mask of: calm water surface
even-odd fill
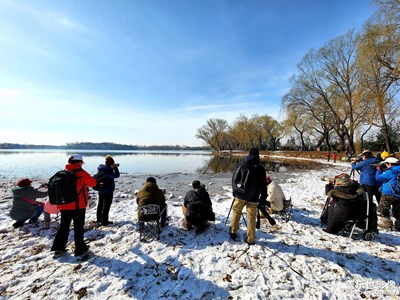
[[[158,175],[162,175],[174,173],[210,173],[233,172],[237,164],[242,158],[229,156],[219,157],[212,156],[211,152],[201,151],[112,151],[74,150],[70,151],[66,150],[0,150],[0,176],[4,178],[8,178],[12,179],[26,177],[31,178],[48,179],[57,171],[64,168],[69,156],[75,153],[82,154],[85,162],[84,169],[91,174],[95,174],[97,170],[98,165],[104,163],[104,159],[107,154],[112,155],[115,161],[120,164],[120,172],[136,176]],[[290,170],[301,169],[301,166],[293,164],[287,164],[270,161],[264,161],[263,164],[268,172],[284,172]]]

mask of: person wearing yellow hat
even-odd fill
[[[385,159],[390,156],[390,153],[385,150],[380,154],[382,155],[380,155],[382,160],[386,160]]]

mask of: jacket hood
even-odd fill
[[[18,186],[16,187],[12,190],[14,195],[17,197],[20,197],[25,195],[31,193],[31,192],[34,188],[30,186],[28,187],[18,187]]]
[[[158,188],[157,184],[150,182],[146,182],[143,188],[143,190],[150,192],[152,192],[156,190],[158,190]]]
[[[260,164],[260,160],[259,156],[253,155],[249,155],[244,158],[244,163],[249,164]]]
[[[357,184],[354,184],[350,186],[337,186],[328,193],[328,197],[334,196],[341,199],[347,199],[349,200],[354,199],[358,197],[363,194],[364,190],[361,186]]]
[[[67,165],[66,163],[65,169],[69,171],[75,170],[82,169],[79,165],[73,164],[68,163]]]
[[[400,165],[395,165],[390,168],[394,174],[395,172],[396,176],[399,172],[400,174]]]
[[[99,170],[97,171],[107,172],[105,171],[112,170],[112,168],[106,165],[102,164],[100,164],[97,169]]]

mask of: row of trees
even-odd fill
[[[255,146],[265,149],[274,149],[283,137],[294,139],[305,149],[311,140],[316,147],[323,144],[330,150],[334,142],[347,147],[349,151],[356,152],[356,143],[362,147],[366,135],[374,129],[379,129],[387,151],[393,152],[393,142],[390,135],[390,130],[399,130],[397,112],[399,108],[398,101],[395,97],[399,90],[400,76],[400,0],[376,0],[378,10],[365,24],[361,32],[350,31],[344,35],[329,41],[322,48],[309,50],[298,65],[298,73],[292,76],[290,90],[282,99],[282,108],[286,118],[281,124],[268,115],[251,117],[239,116],[232,126],[222,119],[211,119],[197,131],[196,137],[202,139],[216,151],[228,149],[244,149]]]

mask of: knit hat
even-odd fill
[[[335,176],[335,186],[349,186],[354,183],[353,182],[350,177],[349,174],[345,173],[338,174],[340,175]]]
[[[32,182],[31,180],[27,178],[22,178],[24,179],[20,179],[17,183],[17,186],[22,187],[28,187]]]
[[[199,180],[196,180],[192,182],[192,186],[194,189],[202,187],[201,186],[201,184]]]
[[[153,177],[148,177],[146,180],[146,182],[150,182],[156,184],[156,179]]]
[[[259,156],[259,149],[258,148],[254,148],[249,151],[249,155]]]
[[[107,166],[111,166],[115,164],[113,163],[115,163],[113,158],[109,155],[108,154],[105,158],[105,162]]]

